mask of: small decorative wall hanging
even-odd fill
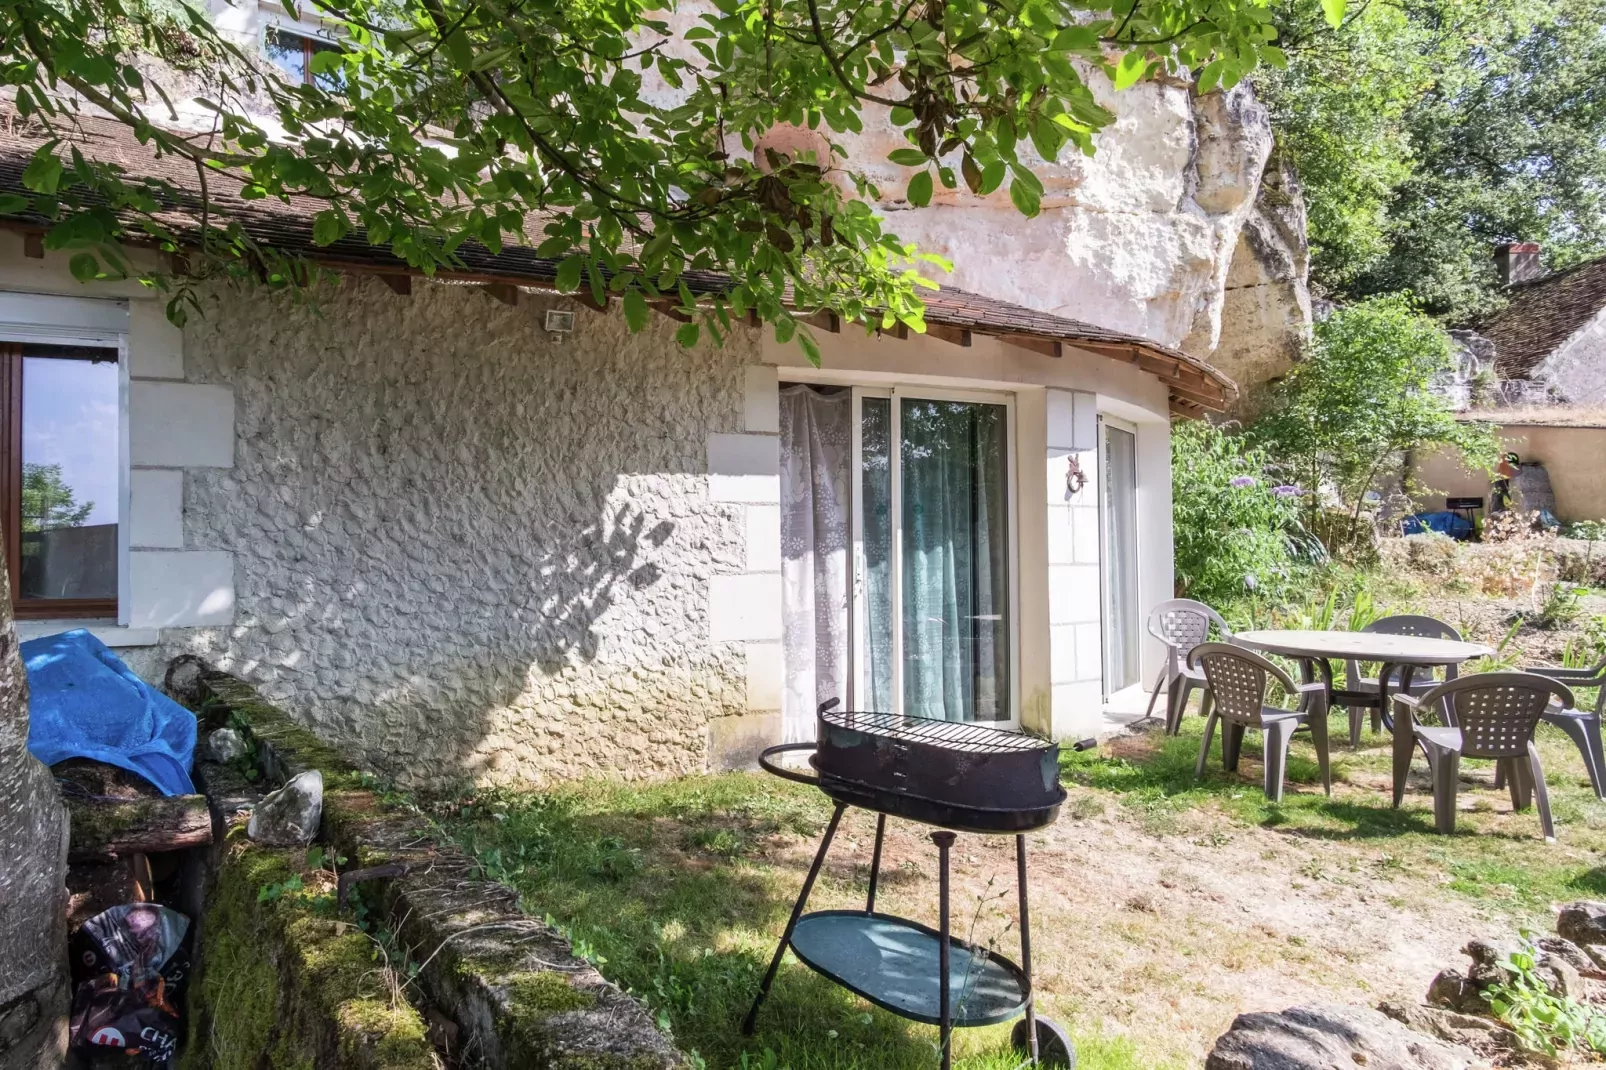
[[[1082,471],[1079,461],[1079,457],[1073,453],[1067,457],[1067,498],[1075,497],[1085,486],[1087,481],[1087,475]]]

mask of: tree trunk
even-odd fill
[[[111,856],[124,857],[136,853],[163,852],[210,844],[212,840],[211,816],[205,796],[197,794],[157,798],[133,799],[79,799],[68,796],[66,803],[71,819],[71,857],[74,862]]]
[[[32,1070],[61,1067],[65,1059],[68,1002],[65,875],[68,846],[68,820],[50,772],[28,753],[28,689],[12,619],[10,589],[5,567],[0,563],[0,965],[0,1065],[7,1070]]]

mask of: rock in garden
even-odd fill
[[[1205,1070],[1331,1070],[1363,1066],[1368,1070],[1480,1070],[1487,1065],[1469,1049],[1423,1035],[1373,1009],[1333,1004],[1319,1004],[1291,1008],[1278,1013],[1263,1012],[1239,1015],[1228,1032],[1219,1038],[1205,1065]]]
[[[1540,938],[1537,942],[1537,947],[1542,953],[1542,957],[1557,962],[1564,963],[1575,971],[1584,972],[1596,970],[1597,966],[1584,949],[1572,941],[1558,936]]]
[[[1467,1015],[1488,1014],[1491,1009],[1479,986],[1460,970],[1446,969],[1435,976],[1430,984],[1426,998],[1429,1004]]]
[[[321,818],[323,784],[321,772],[311,769],[294,777],[282,788],[264,797],[252,813],[247,831],[252,841],[275,846],[295,846],[310,843],[317,834]]]
[[[1462,1046],[1481,1056],[1488,1057],[1519,1050],[1521,1041],[1514,1032],[1495,1020],[1436,1007],[1386,1001],[1377,1005],[1380,1012],[1418,1033],[1437,1038],[1450,1044]]]
[[[1559,936],[1585,948],[1591,945],[1606,945],[1606,904],[1598,901],[1579,901],[1563,907],[1559,914],[1556,928]]]
[[[1467,978],[1481,989],[1507,981],[1510,973],[1501,964],[1523,948],[1516,942],[1473,940],[1462,950],[1474,961]],[[1534,948],[1534,975],[1552,993],[1560,997],[1581,996],[1583,988],[1582,979],[1569,957],[1547,948],[1542,939]],[[1558,941],[1555,946],[1579,951],[1577,946],[1565,941]]]
[[[223,764],[228,764],[245,756],[247,749],[245,742],[237,731],[231,728],[224,727],[214,730],[208,737],[209,750],[213,761]]]
[[[1511,973],[1501,964],[1523,949],[1516,941],[1478,940],[1469,941],[1462,951],[1472,959],[1472,964],[1463,979],[1457,970],[1442,971],[1429,986],[1428,1003],[1472,1014],[1487,1014],[1489,1010],[1484,992],[1489,986],[1508,982]],[[1573,962],[1586,958],[1581,949],[1567,941],[1545,938],[1534,947],[1534,976],[1553,994],[1564,997],[1582,995],[1583,984],[1579,969]],[[1546,947],[1547,940],[1554,946]]]

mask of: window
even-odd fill
[[[326,89],[339,89],[343,84],[343,76],[340,72],[314,73],[313,58],[317,53],[342,51],[338,45],[325,39],[297,33],[270,25],[265,31],[264,48],[268,59],[287,74],[293,81],[303,84],[316,84]]]
[[[117,613],[120,448],[119,425],[119,376],[116,350],[106,348],[33,344],[0,343],[0,524],[16,614],[20,617],[111,617]]]

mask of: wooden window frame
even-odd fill
[[[5,565],[10,580],[13,614],[18,619],[117,618],[118,599],[20,599],[17,594],[20,582],[21,548],[23,380],[23,345],[15,342],[0,342],[0,538],[4,544]]]
[[[265,31],[264,45],[266,46],[266,34],[272,34],[282,42],[285,38],[294,38],[301,43],[303,62],[301,85],[314,85],[316,77],[312,68],[312,58],[319,50],[319,45],[323,45],[325,50],[340,50],[338,43],[328,39],[275,25],[269,25]]]

